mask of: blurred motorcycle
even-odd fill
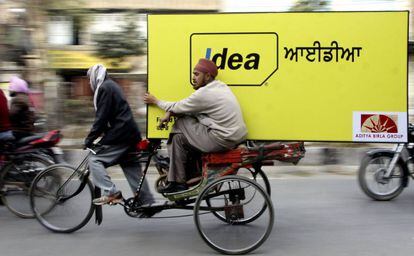
[[[400,143],[395,145],[393,149],[375,149],[367,152],[362,161],[358,173],[358,177],[359,185],[363,192],[369,197],[375,200],[384,201],[391,200],[399,195],[408,185],[410,177],[414,179],[414,164],[413,160],[414,152],[414,125],[409,123],[408,132],[408,143]]]
[[[63,156],[63,152],[61,148],[56,145],[60,142],[62,136],[59,130],[52,130],[48,132],[23,138],[16,142],[17,146],[21,146],[24,148],[33,149],[38,154],[40,154],[52,161],[54,163],[65,163]]]
[[[27,218],[33,217],[28,200],[28,192],[31,184],[36,175],[50,165],[64,161],[63,158],[62,150],[55,145],[62,139],[59,130],[54,130],[45,134],[32,136],[23,138],[18,141],[0,144],[0,201],[13,213],[20,217]]]

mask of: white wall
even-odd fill
[[[73,43],[73,21],[70,17],[60,16],[54,16],[52,17],[51,17],[47,25],[47,39],[49,44],[52,45],[68,45]]]
[[[92,17],[89,22],[88,27],[86,30],[87,34],[87,43],[91,43],[93,35],[98,33],[107,32],[115,32],[120,31],[125,22],[124,19],[125,14],[121,13],[110,13],[106,14],[97,14]],[[137,28],[140,33],[140,39],[147,39],[147,19],[146,14],[135,14]]]

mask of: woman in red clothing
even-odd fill
[[[12,133],[11,128],[9,117],[9,112],[7,103],[7,99],[4,94],[2,90],[0,88],[0,141],[14,140],[14,137]]]

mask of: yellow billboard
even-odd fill
[[[275,140],[392,142],[407,141],[408,97],[407,53],[408,37],[408,11],[388,11],[384,12],[328,12],[306,13],[275,13],[148,15],[148,90],[158,98],[168,101],[177,101],[188,97],[193,91],[191,84],[192,69],[200,58],[208,58],[215,62],[219,70],[218,79],[228,84],[240,102],[248,131],[248,140]],[[148,112],[147,133],[149,138],[167,138],[171,125],[165,130],[157,130],[157,122],[163,115],[163,111],[150,105]]]

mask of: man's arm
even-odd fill
[[[88,135],[85,140],[85,147],[91,147],[94,140],[100,136],[108,127],[109,114],[111,113],[112,103],[112,99],[110,91],[105,87],[101,86],[99,90],[97,102],[97,108],[94,123]]]
[[[203,95],[201,88],[193,93],[188,97],[180,101],[175,102],[171,102],[163,101],[158,99],[154,96],[148,93],[144,97],[144,102],[148,104],[156,104],[160,108],[168,112],[172,112],[176,114],[186,114],[197,113],[205,109],[208,105],[208,98]]]

